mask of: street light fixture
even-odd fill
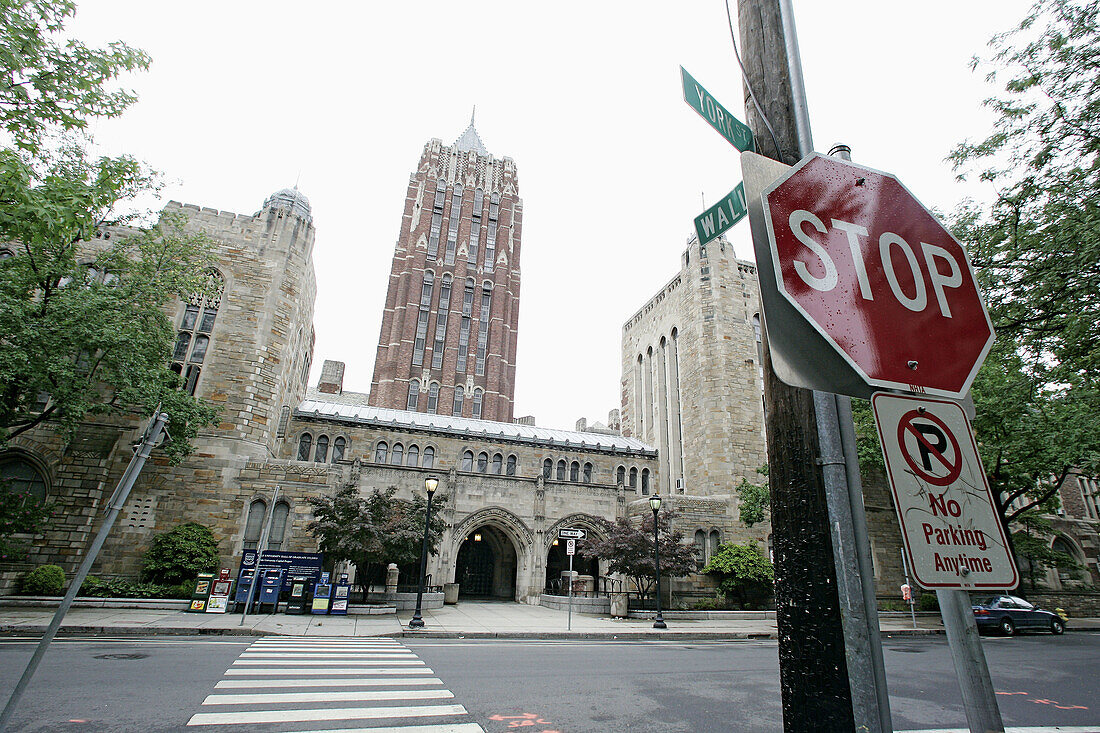
[[[656,629],[666,629],[667,625],[663,619],[661,609],[661,596],[658,531],[658,514],[662,501],[660,494],[653,494],[648,501],[653,512],[654,524],[654,550],[655,560],[656,594],[657,613],[653,626]]]
[[[426,512],[425,526],[423,538],[418,589],[414,614],[409,623],[409,630],[417,630],[425,628],[422,616],[422,598],[425,586],[426,569],[427,561],[432,499],[439,482],[435,475],[430,475],[425,480],[425,488],[428,496]]]

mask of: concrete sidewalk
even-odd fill
[[[106,608],[72,608],[66,616],[60,633],[110,635],[266,635],[447,638],[579,639],[743,639],[776,637],[776,621],[759,613],[747,613],[724,618],[680,619],[675,612],[666,613],[667,630],[652,629],[652,619],[621,619],[574,613],[569,630],[567,612],[517,603],[464,601],[456,605],[428,611],[423,614],[425,630],[413,632],[406,628],[412,612],[384,615],[327,616],[268,614],[243,617],[239,614],[198,614],[162,609]],[[0,634],[40,636],[53,618],[54,607],[22,608],[0,607]],[[900,635],[943,633],[943,626],[938,616],[918,616],[915,630],[910,617],[890,614],[880,618],[883,634]],[[1100,619],[1070,619],[1068,630],[1100,629]]]

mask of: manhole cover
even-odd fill
[[[104,654],[95,656],[96,659],[113,660],[125,660],[140,659],[148,657],[148,654],[140,653],[117,653],[113,654]]]

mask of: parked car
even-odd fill
[[[1048,630],[1057,636],[1065,632],[1066,619],[1055,613],[1041,609],[1018,597],[1006,595],[999,595],[986,598],[971,606],[979,632],[995,629],[1010,637],[1018,630]]]

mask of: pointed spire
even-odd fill
[[[461,151],[474,151],[481,155],[488,155],[488,152],[475,128],[476,104],[472,110],[470,124],[454,143],[454,149]]]

